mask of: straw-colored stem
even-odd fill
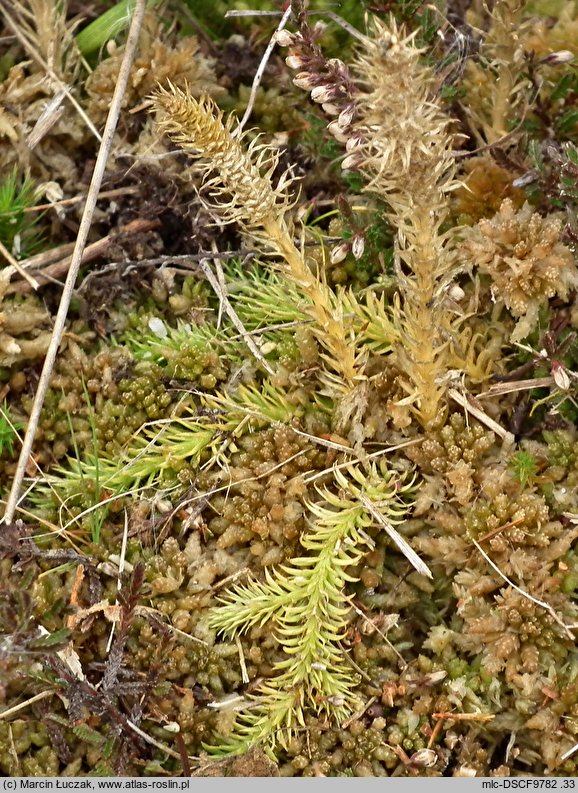
[[[328,353],[334,368],[338,371],[347,387],[352,390],[359,376],[356,365],[355,347],[347,338],[342,316],[337,315],[331,299],[331,293],[328,287],[309,270],[300,252],[293,242],[285,224],[276,218],[270,218],[264,222],[263,228],[267,235],[287,264],[291,278],[310,301],[308,312],[316,322],[320,330],[318,337]]]
[[[403,346],[399,351],[399,358],[417,396],[416,411],[421,424],[428,430],[439,420],[440,410],[443,406],[445,388],[442,384],[447,367],[446,354],[446,345],[442,336],[443,312],[437,292],[440,280],[447,266],[443,258],[444,253],[439,242],[439,220],[433,217],[429,207],[415,206],[410,227],[406,229],[400,254],[407,268],[411,269],[411,275],[403,276],[400,284],[403,300],[401,320],[404,328]]]

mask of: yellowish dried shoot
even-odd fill
[[[492,14],[492,26],[484,45],[494,50],[498,73],[498,77],[493,84],[494,88],[492,99],[491,126],[487,131],[486,137],[487,143],[494,143],[509,132],[508,122],[511,118],[513,105],[517,104],[521,88],[520,79],[524,64],[523,45],[520,39],[522,16],[525,5],[525,0],[501,0],[495,4]]]
[[[390,205],[392,223],[397,229],[397,268],[401,301],[396,313],[401,340],[397,348],[398,364],[405,375],[408,400],[422,425],[428,429],[438,422],[445,408],[448,340],[450,336],[450,316],[445,305],[445,293],[450,282],[455,260],[447,237],[439,231],[446,215],[446,193],[455,186],[452,138],[448,131],[450,121],[432,96],[434,81],[432,71],[420,61],[421,52],[413,43],[413,35],[403,38],[393,22],[390,30],[376,20],[374,32],[356,63],[358,79],[364,89],[356,103],[358,119],[344,166],[355,165],[369,176],[368,189],[385,198]]]
[[[531,85],[525,77],[524,33],[529,25],[522,20],[527,0],[497,0],[492,7],[489,21],[490,26],[481,46],[482,63],[473,60],[467,63],[465,81],[470,99],[464,109],[471,119],[472,127],[480,144],[492,144],[502,139],[510,132],[516,111],[520,114],[522,101]]]
[[[66,20],[67,4],[53,0],[18,0],[11,8],[21,36],[27,43],[42,59],[52,73],[69,85],[74,84],[80,65],[80,55],[73,37],[74,29],[78,23],[74,21],[70,22]]]
[[[198,157],[198,165],[205,178],[205,186],[210,188],[215,207],[224,221],[238,223],[249,235],[268,244],[286,262],[285,273],[297,286],[308,302],[306,311],[316,324],[315,332],[325,351],[324,357],[332,387],[343,396],[351,392],[361,377],[362,360],[358,357],[354,343],[345,327],[338,299],[324,282],[309,269],[299,248],[294,244],[286,212],[294,205],[286,189],[294,181],[289,171],[284,172],[274,186],[272,180],[279,156],[276,151],[254,139],[245,147],[242,136],[235,136],[236,119],[230,115],[225,121],[222,112],[209,97],[196,99],[183,90],[171,86],[167,89],[159,89],[153,97],[153,108],[161,113],[159,128],[184,149]]]

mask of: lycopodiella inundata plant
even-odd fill
[[[311,89],[312,98],[322,102],[327,114],[339,114],[328,128],[345,146],[347,154],[342,164],[343,168],[359,170],[367,179],[366,189],[389,203],[392,226],[397,229],[397,268],[399,299],[395,309],[397,331],[396,358],[402,373],[408,402],[424,427],[429,428],[443,418],[451,325],[444,296],[455,271],[456,258],[449,237],[440,230],[447,214],[447,193],[456,186],[450,119],[444,113],[434,94],[434,73],[421,60],[422,51],[414,45],[414,35],[404,36],[392,20],[391,29],[376,20],[351,70],[334,68],[322,76],[299,73],[295,79],[297,85]],[[280,38],[294,53],[287,60],[289,65],[314,69],[316,64],[315,54],[304,33]]]
[[[455,269],[455,260],[448,237],[440,231],[447,212],[447,192],[456,186],[452,139],[448,129],[450,122],[433,95],[433,73],[420,60],[421,52],[413,43],[414,35],[405,36],[393,26],[390,30],[375,21],[375,29],[356,61],[355,72],[363,89],[355,100],[357,120],[351,127],[349,153],[342,167],[356,167],[369,178],[367,189],[386,199],[391,209],[392,222],[397,231],[397,270],[400,301],[396,308],[396,318],[402,341],[397,346],[397,359],[406,379],[405,386],[420,423],[427,429],[439,421],[444,408],[445,379],[450,322],[445,296]]]
[[[401,304],[394,313],[370,293],[364,305],[351,293],[332,293],[322,275],[313,270],[294,241],[295,231],[290,214],[292,201],[287,192],[293,177],[286,171],[272,184],[279,155],[255,139],[245,147],[243,137],[236,135],[234,118],[227,119],[209,98],[198,101],[177,88],[159,89],[152,102],[160,117],[160,129],[195,156],[214,210],[226,221],[237,223],[253,240],[265,245],[285,261],[280,270],[301,297],[326,365],[321,388],[333,398],[338,427],[364,411],[364,366],[369,353],[393,357],[408,401],[424,428],[435,424],[443,413],[449,322],[443,295],[452,275],[454,258],[441,227],[446,215],[446,193],[454,185],[449,121],[431,98],[433,79],[411,39],[377,25],[355,67],[359,89],[352,85],[333,131],[348,139],[349,154],[343,166],[359,168],[368,179],[368,189],[389,203],[390,215],[398,231],[398,281]],[[355,580],[347,571],[371,547],[370,526],[380,525],[422,574],[419,561],[391,526],[406,511],[398,497],[411,489],[385,469],[350,465],[346,470],[334,469],[333,485],[318,491],[318,501],[307,503],[312,527],[300,540],[306,554],[259,580],[232,589],[211,617],[211,625],[230,636],[269,621],[275,625],[287,657],[276,665],[277,674],[263,688],[256,706],[242,720],[228,750],[239,751],[256,742],[286,745],[307,712],[342,720],[355,709],[354,678],[338,645],[347,627],[349,609],[345,586]],[[343,92],[318,84],[317,100],[326,99],[329,113]],[[362,453],[363,427],[359,420],[349,436]],[[345,70],[335,63],[334,76],[345,75]]]
[[[246,632],[253,626],[272,622],[287,657],[275,664],[276,675],[263,686],[253,708],[240,717],[236,734],[218,750],[229,753],[242,752],[255,743],[287,746],[295,731],[304,726],[306,713],[330,716],[332,720],[342,721],[359,705],[354,690],[357,676],[348,663],[339,643],[344,637],[350,610],[349,599],[344,591],[346,584],[356,581],[348,572],[374,545],[369,533],[377,512],[387,525],[400,522],[408,508],[403,500],[410,497],[415,481],[391,473],[384,464],[365,471],[351,464],[344,470],[334,469],[333,474],[338,493],[325,488],[319,490],[320,501],[309,504],[312,525],[300,540],[306,555],[295,559],[271,573],[267,572],[264,581],[253,580],[236,586],[224,598],[209,620],[212,626],[228,636]]]
[[[285,274],[297,287],[307,302],[306,312],[315,322],[316,333],[323,348],[330,388],[338,396],[349,396],[363,377],[364,356],[360,354],[345,321],[339,301],[323,280],[310,270],[300,249],[294,242],[292,224],[288,212],[293,202],[287,191],[294,179],[288,171],[284,172],[274,186],[273,177],[279,158],[278,152],[254,139],[245,147],[243,137],[235,135],[236,119],[231,116],[225,120],[214,102],[206,97],[198,101],[179,88],[160,89],[153,99],[154,109],[161,111],[160,128],[186,150],[196,155],[198,167],[205,177],[205,187],[210,189],[215,208],[222,220],[238,223],[249,235],[265,243],[285,261]]]
[[[472,130],[480,144],[495,143],[503,139],[503,144],[508,145],[508,133],[524,111],[524,102],[533,86],[525,74],[525,62],[527,55],[524,50],[524,34],[528,27],[528,22],[523,20],[526,4],[525,0],[498,0],[492,5],[488,20],[478,20],[479,24],[489,25],[489,29],[482,42],[479,61],[469,61],[466,67],[465,78],[468,100],[463,107],[472,124]]]
[[[455,186],[451,136],[448,130],[450,121],[433,97],[433,76],[431,70],[420,62],[420,52],[413,43],[413,36],[405,37],[393,27],[390,31],[377,22],[374,35],[358,58],[355,68],[364,86],[355,103],[358,120],[353,126],[352,135],[355,144],[343,165],[355,165],[369,177],[368,189],[386,198],[391,208],[393,225],[397,228],[398,279],[400,300],[396,310],[402,341],[397,347],[397,357],[407,380],[405,386],[420,423],[427,428],[437,423],[444,408],[448,340],[450,335],[450,321],[445,301],[445,294],[452,277],[455,260],[448,239],[440,230],[447,213],[447,192]]]

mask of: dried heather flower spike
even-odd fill
[[[224,121],[222,112],[211,99],[205,96],[197,100],[185,91],[171,85],[168,89],[159,89],[153,97],[153,108],[165,113],[159,124],[160,129],[186,150],[193,152],[200,158],[199,164],[206,178],[206,185],[212,188],[212,196],[217,199],[226,198],[227,202],[217,203],[221,217],[228,222],[237,222],[248,230],[255,230],[274,218],[281,218],[293,203],[287,193],[287,187],[294,180],[288,172],[283,173],[275,188],[270,181],[278,162],[278,152],[253,139],[245,149],[240,139],[232,134],[237,120],[231,115]],[[218,176],[209,178],[215,172]]]
[[[283,30],[283,35],[277,37],[277,44],[288,47],[290,51],[285,61],[289,68],[300,70],[293,80],[296,86],[310,92],[312,100],[322,105],[324,112],[332,116],[339,116],[339,120],[329,125],[329,131],[341,142],[347,141],[347,131],[355,116],[355,106],[351,100],[359,92],[352,79],[348,68],[344,62],[337,58],[326,59],[316,41],[325,27],[317,24],[311,28],[308,24],[306,14],[297,10],[296,15],[300,31],[294,35]]]

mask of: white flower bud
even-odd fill
[[[327,115],[338,115],[340,112],[340,108],[339,106],[329,102],[325,102],[321,105],[324,111]]]
[[[359,154],[360,153],[355,152],[345,157],[341,164],[342,170],[355,169],[361,164],[362,159]]]
[[[308,91],[313,88],[316,84],[318,79],[314,74],[307,72],[299,72],[293,79],[293,84],[300,88]]]
[[[565,368],[561,363],[554,361],[552,364],[551,371],[555,384],[560,390],[567,391],[570,387],[570,378]]]
[[[350,250],[349,243],[343,242],[333,248],[330,255],[330,260],[331,264],[336,264],[344,260]]]
[[[305,67],[307,62],[306,59],[300,56],[296,55],[290,55],[285,58],[285,62],[288,67],[292,69],[299,69]]]
[[[315,102],[319,103],[323,103],[334,98],[335,94],[334,90],[332,86],[324,85],[318,85],[311,90],[311,97]]]
[[[337,58],[332,58],[328,60],[327,65],[333,69],[341,76],[347,74],[347,69],[343,61]]]
[[[565,50],[553,52],[544,57],[540,62],[541,64],[552,65],[559,65],[568,63],[574,60],[574,55],[571,51]]]
[[[343,128],[347,128],[352,122],[355,114],[355,109],[353,104],[349,104],[341,112],[338,119],[340,124]]]
[[[349,137],[337,119],[328,124],[328,129],[335,139],[340,142],[346,142]]]
[[[364,252],[365,244],[365,240],[362,234],[354,234],[352,241],[352,251],[353,255],[356,260],[360,259]]]
[[[346,151],[350,152],[359,147],[363,142],[363,137],[360,132],[356,132],[349,136],[346,145]]]
[[[315,37],[322,35],[325,31],[327,27],[327,23],[319,20],[312,26],[312,35]]]
[[[273,38],[276,44],[282,47],[287,47],[292,46],[296,43],[297,39],[297,35],[284,29],[278,31],[274,34]]]

